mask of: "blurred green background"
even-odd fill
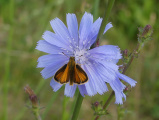
[[[31,109],[27,107],[30,103],[27,95],[24,91],[24,87],[27,83],[33,89],[39,98],[40,106],[45,108],[41,109],[42,116],[46,120],[66,120],[70,118],[74,103],[75,98],[65,98],[63,88],[58,92],[54,93],[49,84],[51,79],[44,80],[40,74],[41,69],[36,68],[38,57],[45,54],[36,50],[35,49],[38,40],[42,39],[42,35],[45,30],[53,31],[49,23],[49,21],[57,17],[61,19],[66,24],[66,13],[75,13],[80,23],[81,18],[85,11],[94,14],[94,19],[96,19],[103,16],[106,6],[107,0],[32,0],[0,0],[0,120],[5,120],[6,115],[8,120],[31,120],[35,119],[33,114],[31,113]],[[117,105],[112,102],[108,109],[110,115],[101,117],[100,120],[116,120],[120,115],[122,120],[159,120],[159,45],[159,35],[157,30],[159,29],[159,8],[159,1],[157,0],[116,0],[109,18],[114,27],[107,32],[102,39],[102,44],[109,44],[118,45],[122,50],[127,49],[131,51],[137,46],[137,39],[138,27],[143,27],[149,23],[154,29],[153,40],[148,42],[144,47],[137,59],[135,59],[129,68],[126,74],[138,82],[135,88],[132,88],[128,95],[126,100],[119,111]],[[87,120],[94,119],[93,112],[91,108],[91,103],[98,101],[106,101],[111,91],[110,91],[101,96],[102,95],[96,95],[92,97],[86,96],[84,99],[80,113],[79,120]]]

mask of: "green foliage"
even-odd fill
[[[93,109],[94,113],[95,116],[100,115],[98,116],[107,115],[109,114],[107,110],[105,109],[103,109],[103,101],[99,102],[92,103],[92,107],[91,108]]]
[[[39,98],[40,106],[44,107],[41,111],[42,117],[48,120],[53,119],[55,120],[60,118],[64,120],[71,117],[72,109],[72,105],[74,105],[75,97],[68,99],[63,96],[63,87],[58,93],[54,93],[49,85],[50,79],[44,81],[40,73],[41,69],[36,68],[38,57],[43,54],[35,49],[37,40],[40,40],[42,35],[45,30],[53,31],[50,26],[49,21],[57,17],[65,21],[66,13],[75,13],[80,21],[81,17],[85,11],[95,14],[95,18],[103,17],[107,0],[93,0],[95,1],[87,0],[83,0],[79,1],[75,0],[45,0],[41,1],[37,0],[0,0],[0,78],[0,107],[0,119],[4,120],[4,111],[7,111],[8,120],[29,120],[35,118],[25,106],[28,102],[28,96],[25,94],[23,89],[26,84],[29,84],[32,89],[34,89],[37,96]],[[137,39],[138,27],[143,27],[148,24],[150,24],[154,30],[153,39],[147,44],[145,44],[144,48],[129,69],[127,74],[138,82],[136,87],[132,89],[132,92],[128,93],[127,99],[123,106],[125,109],[120,111],[120,113],[117,112],[114,104],[111,104],[108,109],[111,116],[105,117],[106,116],[100,118],[101,120],[108,119],[108,120],[117,119],[117,114],[121,115],[124,120],[130,119],[133,120],[145,120],[159,119],[158,110],[159,112],[159,97],[158,93],[159,89],[159,53],[158,55],[159,47],[156,46],[159,45],[159,35],[157,30],[159,29],[159,20],[157,16],[159,13],[158,7],[159,3],[157,0],[144,1],[146,0],[135,0],[131,1],[119,0],[115,2],[111,12],[109,21],[111,21],[114,27],[106,33],[102,39],[100,44],[111,44],[118,45],[122,50],[127,49],[130,51],[136,47]],[[91,97],[86,96],[82,105],[82,108],[80,112],[80,119],[88,120],[93,118],[93,111],[91,108],[91,103],[98,101],[105,101],[109,94],[109,92],[102,95],[98,95]]]

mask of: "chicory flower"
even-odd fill
[[[116,99],[115,103],[119,104],[123,104],[122,98],[126,99],[126,95],[122,91],[127,87],[118,79],[121,79],[128,83],[132,86],[135,86],[136,82],[132,79],[124,75],[119,72],[119,66],[115,64],[122,58],[119,47],[118,46],[110,45],[105,45],[97,47],[90,49],[91,45],[95,42],[102,22],[102,18],[98,18],[94,23],[93,20],[93,16],[89,13],[85,12],[80,23],[79,28],[76,16],[77,15],[68,13],[66,17],[67,23],[67,28],[61,20],[57,18],[53,19],[50,23],[55,33],[48,31],[44,32],[43,37],[44,40],[39,40],[36,49],[47,53],[49,54],[39,57],[37,67],[44,68],[41,72],[42,76],[46,79],[52,77],[50,84],[55,92],[61,88],[63,84],[56,82],[53,77],[57,70],[69,62],[69,57],[75,57],[75,62],[81,66],[88,76],[88,82],[82,85],[74,84],[71,86],[69,83],[65,84],[65,89],[64,93],[66,96],[73,97],[76,89],[78,88],[82,96],[87,95],[92,96],[98,93],[102,95],[103,93],[108,91],[107,84],[109,84],[115,93]],[[109,22],[106,26],[103,34],[113,26]]]

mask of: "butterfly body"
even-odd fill
[[[78,84],[82,84],[87,82],[88,81],[88,77],[84,70],[77,64],[76,65],[75,59],[74,57],[70,57],[69,62],[62,67],[56,72],[54,76],[54,80],[62,84],[64,84],[70,82],[70,86],[71,85],[75,84],[73,83]]]

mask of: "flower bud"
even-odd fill
[[[128,50],[126,49],[124,50],[123,51],[123,56],[128,57]]]
[[[94,104],[95,107],[98,107],[99,103],[97,100]]]
[[[152,29],[151,25],[146,25],[143,30],[142,36],[145,37],[153,35],[152,34]]]
[[[33,91],[29,86],[30,85],[26,85],[24,88],[25,92],[29,95],[29,98],[32,104],[32,107],[38,107],[38,101],[37,97]]]
[[[153,30],[151,26],[152,25],[147,25],[143,28],[140,27],[138,30],[139,30],[138,39],[139,43],[145,44],[143,43],[150,40],[152,40],[152,36]]]

